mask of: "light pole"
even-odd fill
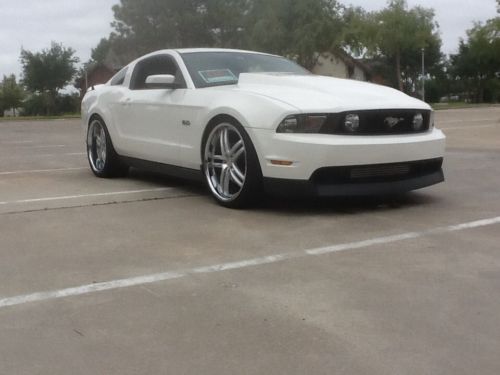
[[[422,55],[422,100],[425,101],[425,48],[423,48],[421,49]]]

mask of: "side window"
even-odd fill
[[[113,76],[110,83],[112,86],[116,86],[123,85],[126,76],[127,70],[128,72],[128,67],[124,67],[126,68],[121,69],[118,73]]]
[[[174,75],[180,88],[185,88],[186,86],[183,76],[174,59],[168,55],[156,55],[139,61],[136,65],[131,78],[130,89],[135,90],[147,89],[148,88],[145,82],[147,77],[151,75],[165,74]]]

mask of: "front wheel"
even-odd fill
[[[213,125],[208,129],[203,148],[203,171],[206,182],[213,196],[219,204],[232,208],[239,208],[247,206],[252,203],[261,194],[262,175],[256,152],[249,137],[241,125],[228,121]]]

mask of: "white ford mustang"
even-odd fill
[[[333,196],[399,193],[432,185],[444,181],[442,166],[446,138],[441,131],[435,128],[433,112],[427,104],[388,87],[354,81],[314,75],[283,57],[246,51],[214,49],[159,50],[138,59],[121,70],[106,84],[93,87],[86,94],[82,103],[82,116],[87,137],[87,149],[90,166],[95,175],[102,177],[124,175],[130,166],[164,171],[172,175],[204,179],[215,199],[224,206],[240,207],[249,203],[262,191],[278,194]]]

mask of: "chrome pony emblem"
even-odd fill
[[[404,118],[388,117],[386,117],[384,121],[384,124],[388,126],[389,128],[393,128],[394,127],[402,121],[404,121]]]

